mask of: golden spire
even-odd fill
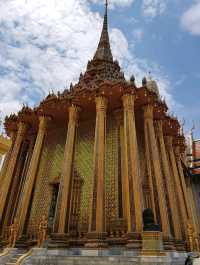
[[[113,61],[112,53],[111,52],[109,39],[108,28],[108,0],[106,0],[105,3],[105,11],[104,16],[103,27],[100,39],[97,50],[94,57],[95,60],[100,60]]]

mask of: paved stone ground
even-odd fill
[[[124,251],[121,255],[106,255],[106,252],[91,250],[87,250],[81,251],[80,255],[74,255],[78,254],[78,250],[70,253],[70,250],[56,250],[38,249],[34,249],[31,257],[22,263],[25,265],[184,265],[184,262],[187,255],[186,253],[179,253],[175,252],[173,253],[169,253],[164,257],[143,257],[136,255],[136,253],[130,251],[128,252]],[[73,256],[69,255],[73,253]]]

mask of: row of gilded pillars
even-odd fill
[[[20,195],[19,202],[17,207],[15,216],[19,224],[19,235],[22,235],[28,211],[35,180],[39,163],[40,156],[42,149],[44,137],[45,136],[47,123],[49,118],[44,116],[40,117],[39,127],[36,139],[33,150],[29,150],[30,153],[32,153],[29,165],[27,171],[23,188],[23,190]],[[12,195],[9,194],[10,188],[13,184],[16,169],[24,139],[25,139],[28,128],[28,126],[26,123],[20,122],[18,126],[18,130],[17,132],[16,139],[14,140],[11,152],[8,153],[8,163],[4,165],[3,171],[5,175],[3,184],[1,190],[0,197],[1,201],[0,208],[0,213],[1,231],[5,228],[4,224],[6,224],[6,219],[5,221],[2,215],[9,211],[7,203]],[[29,147],[32,147],[31,143]]]
[[[182,239],[180,224],[180,217],[177,212],[176,206],[177,204],[174,192],[174,188],[172,176],[176,178],[176,189],[180,206],[184,200],[185,204],[181,213],[185,226],[187,223],[188,213],[186,195],[186,189],[183,175],[179,178],[180,171],[182,172],[180,161],[180,155],[178,160],[179,172],[177,168],[172,145],[172,139],[169,145],[168,152],[166,150],[163,136],[161,120],[156,127],[161,155],[159,153],[153,121],[153,107],[149,105],[144,108],[144,118],[146,151],[147,161],[152,162],[148,164],[149,182],[151,186],[151,196],[152,206],[156,218],[155,200],[155,196],[152,177],[154,179],[157,191],[163,235],[167,238],[170,233],[169,221],[166,203],[164,186],[162,177],[161,166],[161,161],[163,165],[173,222],[176,240]],[[123,142],[124,148],[122,152],[123,181],[122,185],[124,217],[127,221],[129,233],[142,231],[142,190],[140,177],[136,131],[135,125],[134,102],[134,95],[130,94],[125,94],[122,99],[124,108],[123,115],[124,125],[121,125],[121,137]],[[95,135],[94,156],[93,193],[90,213],[89,232],[94,231],[98,233],[104,232],[105,228],[105,197],[104,193],[105,151],[105,139],[106,123],[107,99],[102,96],[96,98],[96,124]],[[63,165],[61,177],[61,182],[58,199],[55,222],[54,232],[62,234],[68,231],[70,210],[70,196],[72,177],[74,150],[77,121],[80,109],[73,104],[69,109],[69,118]],[[20,230],[19,234],[22,235],[25,223],[32,192],[36,176],[45,134],[49,117],[41,116],[37,137],[27,175],[22,197],[16,214],[19,224]],[[6,203],[6,199],[11,183],[14,170],[20,150],[20,146],[27,130],[27,125],[21,122],[6,171],[6,181],[2,190],[1,197],[2,204],[0,210],[0,216],[2,216]],[[133,192],[133,198],[134,218],[131,213],[131,192]],[[169,172],[170,164],[172,164],[173,172]],[[180,183],[182,183],[183,191],[180,190]],[[170,155],[168,159],[167,153]]]
[[[182,184],[183,190],[180,190],[180,174],[177,170],[182,171],[181,167],[177,168],[172,142],[172,137],[167,137],[170,143],[168,152],[166,150],[162,128],[162,121],[158,121],[156,125],[160,149],[159,151],[153,120],[153,106],[144,106],[145,136],[147,159],[151,163],[148,167],[149,179],[149,183],[151,183],[151,195],[152,207],[155,208],[155,194],[153,185],[156,185],[159,207],[159,211],[164,238],[169,238],[171,232],[168,213],[163,176],[165,176],[170,207],[172,210],[172,220],[176,240],[184,239],[181,230],[180,224],[183,217],[184,231],[185,231],[189,217],[187,201],[187,195],[183,192],[185,188],[184,180],[182,177]],[[139,172],[139,167],[137,143],[134,108],[134,95],[128,94],[123,96],[124,117],[123,118],[124,124],[121,128],[120,133],[124,147],[122,151],[123,183],[122,182],[123,198],[123,217],[127,220],[128,228],[128,233],[135,232],[141,232],[143,224],[142,219],[142,187]],[[104,189],[105,157],[105,141],[106,121],[107,99],[104,97],[98,97],[96,100],[96,124],[95,135],[94,154],[93,189],[91,201],[91,206],[89,222],[89,232],[101,233],[105,232],[105,193]],[[67,232],[66,225],[69,219],[69,208],[68,206],[70,198],[70,187],[71,175],[73,163],[73,151],[70,154],[70,160],[66,157],[66,162],[64,167],[71,167],[68,171],[68,175],[63,174],[61,193],[63,189],[65,192],[64,196],[60,196],[60,202],[59,211],[57,211],[58,229],[55,230],[61,234]],[[72,143],[74,143],[75,133],[75,122],[73,121],[72,129],[74,133],[70,134],[70,123],[68,137],[70,137]],[[132,202],[131,191],[133,195],[133,199],[134,217],[131,213],[131,204]],[[180,217],[177,210],[178,206],[182,208]],[[177,156],[178,165],[180,165],[180,152]],[[66,143],[66,152],[73,149],[72,145],[70,150]],[[164,174],[161,169],[161,164],[163,162]],[[168,172],[172,164],[173,172]],[[175,195],[176,191],[178,195],[178,204]],[[151,180],[154,176],[154,182]],[[175,176],[175,184],[173,179]],[[156,217],[156,211],[154,208]]]

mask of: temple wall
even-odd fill
[[[90,206],[92,186],[93,168],[93,153],[94,145],[95,125],[95,121],[93,120],[91,121],[87,121],[79,123],[77,134],[76,145],[75,149],[74,170],[76,170],[78,175],[83,179],[83,184],[81,194],[80,219],[81,223],[88,223],[89,208]]]
[[[66,128],[57,128],[49,131],[45,139],[43,150],[41,156],[40,163],[36,179],[35,189],[33,199],[31,212],[29,222],[29,226],[36,225],[40,222],[42,215],[48,216],[48,213],[52,195],[52,185],[51,184],[58,180],[61,172],[61,166],[63,158],[64,153],[64,149],[66,137]]]
[[[93,152],[94,148],[95,126],[95,121],[86,121],[79,124],[76,141],[75,154],[74,169],[83,180],[83,183],[81,197],[80,222],[88,222],[89,209],[91,200],[92,189],[93,167]],[[109,115],[107,119],[106,145],[105,170],[105,211],[107,222],[109,218],[118,216],[118,145],[118,140],[117,136],[118,132],[115,120],[113,116]]]

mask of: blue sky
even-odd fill
[[[103,0],[0,0],[0,109],[3,115],[18,111],[23,103],[34,106],[53,89],[54,91],[61,90],[69,86],[70,82],[76,82],[81,71],[84,71],[88,60],[92,57],[98,42],[102,24],[103,8]],[[186,133],[192,126],[193,119],[196,126],[195,135],[200,138],[200,51],[200,0],[110,0],[109,17],[109,29],[112,49],[115,58],[119,60],[127,78],[133,73],[136,77],[139,86],[143,77],[150,71],[152,78],[158,81],[160,92],[166,99],[170,107],[170,111],[175,113],[181,119],[186,119],[185,129]]]

